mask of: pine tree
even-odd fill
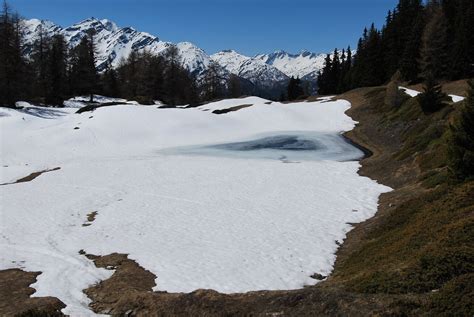
[[[470,88],[466,99],[463,104],[458,122],[454,125],[450,127],[450,132],[448,154],[448,170],[452,179],[456,181],[460,181],[474,176],[474,93],[474,82],[472,79],[469,83]]]
[[[204,99],[208,101],[214,100],[223,97],[223,88],[221,83],[221,79],[219,75],[219,67],[217,63],[213,61],[210,62],[208,69],[204,78],[203,91]]]
[[[426,80],[424,86],[424,91],[418,96],[419,102],[423,112],[426,114],[430,114],[438,111],[445,105],[445,101],[447,96],[441,91],[441,87],[436,81],[433,74],[426,75]]]
[[[67,93],[67,44],[63,35],[55,35],[52,39],[48,54],[47,86],[46,103],[61,106]]]
[[[330,54],[327,54],[325,60],[323,69],[319,72],[318,73],[317,82],[318,80],[318,94],[322,95],[330,93],[331,85],[330,79],[332,67],[332,60]],[[288,93],[288,98],[290,98],[289,95]],[[293,80],[294,82],[294,78],[292,78]]]
[[[237,76],[233,74],[231,74],[228,81],[229,93],[230,97],[235,98],[237,98],[241,96],[242,95],[242,91],[241,87],[240,78]]]
[[[433,76],[434,78],[441,79],[446,77],[447,69],[447,39],[446,41],[447,33],[447,22],[443,11],[437,1],[431,0],[427,8],[427,15],[428,21],[426,25],[422,36],[421,57],[420,65],[421,64],[422,77],[426,80],[429,76]]]
[[[304,91],[301,85],[301,81],[298,76],[296,79],[292,76],[288,84],[287,89],[287,94],[288,100],[295,100],[301,97],[303,97],[304,93]]]
[[[110,61],[107,61],[106,65],[105,66],[105,70],[101,78],[101,84],[104,95],[112,97],[119,97],[120,95],[120,91],[117,72],[111,65]]]
[[[38,37],[36,41],[34,42],[31,57],[32,62],[31,63],[34,72],[34,76],[33,91],[34,96],[39,98],[40,102],[44,103],[48,89],[48,65],[50,58],[48,54],[50,51],[50,43],[51,39],[44,33],[41,23],[39,26]]]
[[[88,35],[83,37],[77,47],[71,52],[74,56],[71,61],[73,62],[71,73],[72,79],[71,81],[73,94],[86,95],[90,95],[90,102],[93,102],[93,95],[97,92],[98,86],[98,76],[95,64],[95,55],[93,34],[91,31]]]
[[[2,10],[0,14],[0,101],[0,105],[14,107],[16,101],[28,97],[29,85],[28,85],[32,78],[28,78],[28,71],[26,62],[22,54],[22,49],[23,35],[21,27],[21,21],[18,14],[13,14],[8,4],[4,0]]]
[[[400,63],[400,71],[402,76],[404,80],[414,83],[419,80],[420,66],[420,56],[421,42],[424,26],[425,28],[425,16],[424,12],[420,10],[419,16],[417,17],[413,26],[411,30],[410,36],[407,38]]]
[[[474,24],[474,2],[470,0],[460,0],[456,1],[446,1],[443,3],[443,7],[449,22],[448,25],[448,34],[455,34],[452,36],[448,37],[448,46],[450,49],[449,59],[450,63],[449,72],[449,77],[454,80],[455,79],[470,77],[474,77],[474,32],[472,32],[472,27]]]

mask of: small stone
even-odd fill
[[[81,129],[79,127],[75,127],[74,130],[76,130]]]

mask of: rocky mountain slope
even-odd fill
[[[312,82],[314,87],[317,71],[322,68],[325,54],[317,54],[304,51],[297,55],[291,54],[281,51],[269,54],[263,54],[252,57],[245,56],[232,50],[222,51],[210,56],[202,49],[189,42],[184,42],[175,44],[161,40],[157,37],[148,33],[138,31],[131,27],[120,27],[110,20],[90,18],[68,27],[64,28],[50,21],[34,19],[24,20],[24,26],[25,38],[24,49],[27,53],[32,51],[34,43],[42,32],[49,37],[55,34],[63,34],[72,47],[76,46],[85,35],[92,29],[95,33],[97,56],[97,65],[98,69],[104,69],[109,61],[114,68],[133,51],[141,51],[146,50],[154,54],[164,54],[169,47],[174,45],[178,48],[183,66],[198,79],[202,79],[209,67],[210,61],[215,61],[221,67],[220,71],[223,78],[228,77],[231,73],[239,76],[244,80],[254,85],[257,90],[264,90],[268,91],[282,89],[291,76],[298,77]]]
[[[321,54],[312,53],[307,51],[303,51],[299,54],[291,54],[284,51],[276,51],[275,53],[258,55],[254,58],[260,60],[265,63],[273,66],[288,76],[298,77],[305,80],[316,80],[317,72],[323,68],[326,55],[325,53]]]
[[[248,80],[256,85],[266,87],[274,85],[275,83],[286,82],[289,78],[288,76],[276,68],[258,59],[253,58],[240,54],[233,50],[225,50],[212,55],[211,58],[230,73],[234,74]]]

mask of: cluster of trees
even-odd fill
[[[349,79],[349,71],[351,70],[352,62],[352,52],[349,46],[346,51],[343,48],[341,55],[339,55],[339,51],[335,49],[333,55],[328,54],[325,59],[324,69],[318,72],[318,78],[317,76],[319,90],[317,91],[321,94],[330,94],[339,93],[347,90],[350,84]]]
[[[305,95],[305,92],[302,86],[302,82],[299,77],[295,78],[292,76],[289,81],[287,88],[287,92],[286,99],[285,96],[280,97],[282,101],[285,100],[295,100],[301,98]]]
[[[31,50],[25,52],[22,21],[17,13],[13,13],[8,4],[4,1],[0,17],[0,94],[0,106],[14,107],[16,101],[23,100],[41,104],[62,106],[64,100],[76,95],[89,95],[92,103],[94,94],[103,94],[109,96],[136,100],[142,103],[151,103],[156,99],[170,105],[183,104],[197,104],[198,102],[231,96],[238,97],[243,93],[238,76],[231,76],[227,83],[220,73],[218,65],[211,64],[207,73],[198,85],[195,78],[181,66],[179,52],[175,46],[169,47],[165,54],[158,56],[146,52],[133,52],[115,68],[110,63],[99,73],[96,67],[96,54],[94,33],[92,31],[83,37],[78,45],[72,48],[63,36],[59,34],[51,37],[40,29],[36,40]]]
[[[133,52],[114,69],[109,64],[101,76],[101,93],[108,96],[114,96],[128,99],[132,99],[144,104],[151,104],[155,100],[160,100],[170,105],[183,104],[193,104],[198,102],[198,92],[194,81],[186,70],[181,67],[179,61],[179,54],[176,46],[171,46],[163,56],[154,55],[147,52]]]
[[[395,72],[400,71],[402,80],[414,83],[430,80],[429,76],[437,80],[452,80],[472,77],[474,73],[474,33],[471,28],[474,23],[474,0],[430,0],[425,6],[421,0],[400,0],[395,9],[388,12],[385,25],[379,31],[373,24],[369,29],[365,29],[358,43],[357,52],[350,64],[336,80],[336,75],[341,68],[332,65],[341,64],[338,57],[334,54],[332,58],[328,56],[325,67],[320,76],[323,81],[320,85],[320,93],[329,94],[359,87],[380,85],[388,82]]]

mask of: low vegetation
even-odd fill
[[[360,242],[344,259],[337,264],[332,283],[342,283],[347,290],[358,293],[408,295],[407,299],[399,301],[398,305],[406,312],[428,312],[441,315],[471,316],[474,312],[473,302],[474,268],[474,195],[474,183],[470,156],[472,143],[454,142],[452,138],[462,140],[472,140],[472,128],[465,122],[472,117],[473,100],[471,88],[469,97],[463,103],[446,104],[438,111],[422,111],[423,100],[421,96],[406,99],[399,107],[389,109],[388,105],[376,107],[369,104],[379,104],[386,96],[386,90],[375,88],[367,91],[363,96],[377,122],[369,123],[378,125],[379,137],[386,138],[390,134],[399,132],[400,144],[396,146],[377,144],[390,154],[385,158],[398,162],[395,170],[385,169],[391,179],[402,178],[402,181],[393,181],[395,192],[390,194],[399,199],[396,205],[382,206],[376,224],[366,231]],[[385,164],[382,159],[374,164]],[[359,129],[367,130],[363,123]]]

